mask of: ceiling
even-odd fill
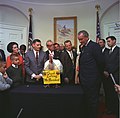
[[[66,4],[72,4],[83,3],[88,2],[95,1],[97,0],[10,0],[13,1],[25,3],[39,4],[50,4],[48,5],[52,4],[51,5],[57,4],[55,5]]]

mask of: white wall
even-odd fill
[[[54,29],[53,18],[56,17],[77,16],[77,32],[80,30],[84,29],[88,31],[90,34],[90,38],[94,40],[95,40],[96,34],[96,12],[95,5],[98,4],[101,6],[100,15],[100,16],[113,4],[119,0],[97,0],[86,3],[82,3],[70,5],[46,5],[34,4],[30,4],[15,2],[11,2],[8,0],[0,0],[0,22],[3,22],[8,24],[17,25],[27,26],[28,28],[28,21],[26,17],[28,17],[28,10],[30,7],[33,8],[33,34],[34,38],[40,38],[44,47],[45,51],[46,49],[46,48],[45,44],[48,39],[54,40]],[[112,15],[113,18],[113,14],[110,13],[109,16],[109,20]],[[118,13],[117,9],[113,9],[113,12],[111,13],[114,13],[114,10]],[[1,6],[3,5],[8,5],[6,9],[6,6]],[[104,17],[102,19],[103,23],[104,21]],[[8,7],[8,6],[12,6],[13,7]],[[108,21],[107,20],[105,17],[106,21]],[[76,45],[79,45],[79,41],[78,44]],[[16,10],[17,8],[19,10]],[[105,16],[106,17],[107,17],[107,15]],[[15,7],[16,9],[14,9]]]
[[[120,3],[115,3],[117,4],[114,4],[102,15],[101,20],[101,32],[102,38],[106,38],[106,34],[104,34],[104,30],[102,29],[104,29],[104,25],[107,24],[120,21],[119,10],[119,5]]]

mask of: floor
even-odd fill
[[[105,107],[104,96],[101,96],[100,99],[99,107],[99,111],[98,118],[116,118],[114,114],[107,115],[105,112]]]

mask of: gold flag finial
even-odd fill
[[[31,16],[32,14],[33,9],[31,8],[29,8],[28,11],[30,14]]]
[[[100,5],[97,4],[95,7],[98,12],[100,8]]]

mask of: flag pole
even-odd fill
[[[95,7],[98,12],[99,12],[100,8],[100,5],[97,4]]]
[[[96,41],[98,44],[98,42],[100,38],[100,28],[99,15],[100,5],[96,4],[98,5],[95,5],[96,11]]]
[[[32,14],[33,9],[31,8],[28,9],[29,15],[33,15]]]
[[[32,48],[33,35],[32,34],[32,13],[33,9],[31,8],[28,9],[29,15],[29,30],[28,43],[28,50],[31,50]]]

